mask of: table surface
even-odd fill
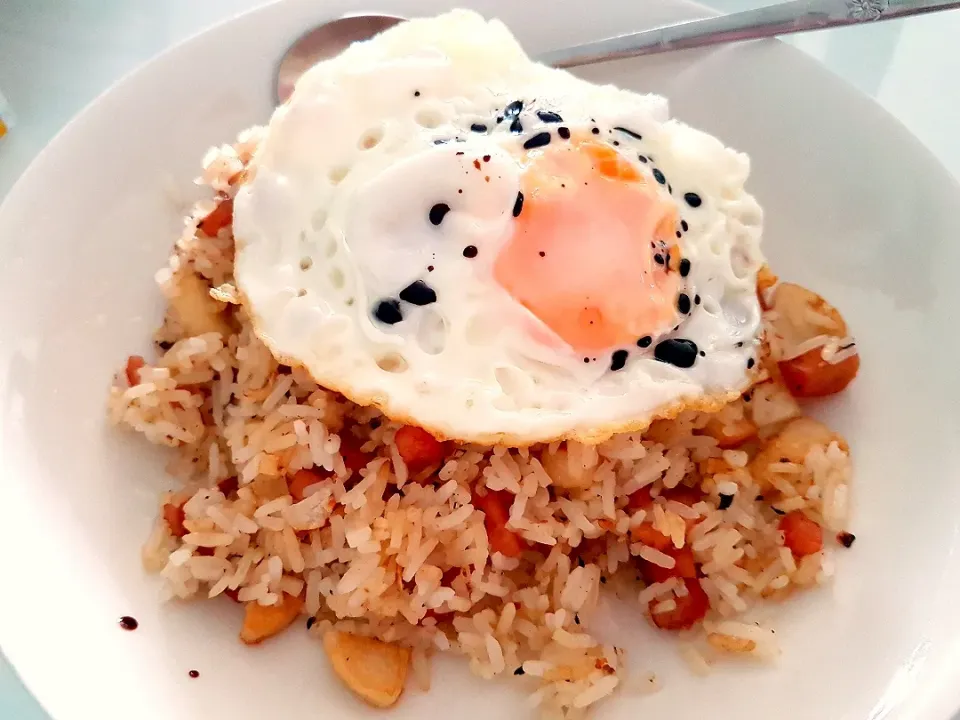
[[[47,0],[1,0],[0,5],[0,88],[16,114],[17,125],[0,143],[0,201],[32,159],[72,116],[121,76],[170,45],[218,22],[256,6],[267,4],[265,0]],[[955,128],[960,125],[960,99],[951,91],[960,72],[960,10],[906,20],[791,37],[789,42],[819,60],[865,94],[871,96],[913,132],[960,179],[960,143],[955,140]],[[0,655],[0,718],[19,720],[49,720],[27,692]],[[735,11],[767,4],[762,0],[707,0],[707,4],[721,11]]]

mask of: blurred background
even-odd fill
[[[170,45],[207,27],[270,0],[0,0],[0,89],[16,115],[16,125],[0,142],[0,201],[40,149],[62,128],[69,119],[121,76]],[[860,91],[872,97],[909,128],[960,179],[960,146],[954,129],[960,126],[960,98],[955,89],[960,70],[960,10],[907,20],[801,35],[786,41],[819,60]],[[0,655],[0,718],[14,720],[48,720]],[[719,12],[732,12],[769,4],[770,0],[710,0],[704,4]]]

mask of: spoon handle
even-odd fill
[[[782,3],[746,11],[702,19],[609,38],[543,54],[536,59],[549,66],[565,68],[674,50],[687,49],[737,41],[757,39],[808,31],[879,21],[956,8],[960,8],[960,0],[790,0]]]

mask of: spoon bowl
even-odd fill
[[[860,0],[789,0],[771,5],[735,13],[704,18],[626,34],[549,52],[534,59],[552,67],[569,68],[624,58],[706,46],[893,19],[960,8],[960,0],[872,0],[868,3]],[[313,64],[337,54],[354,42],[367,39],[406,19],[390,15],[348,15],[312,29],[296,40],[278,65],[275,92],[278,102],[283,103],[292,92],[297,79]]]
[[[282,59],[278,67],[275,80],[275,97],[279,103],[285,102],[292,93],[296,82],[305,71],[318,62],[337,55],[354,42],[365,40],[405,20],[405,18],[391,15],[348,15],[316,27],[301,35],[291,46]]]

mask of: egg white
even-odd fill
[[[445,438],[523,445],[563,438],[599,441],[618,431],[642,429],[655,417],[672,415],[685,407],[713,408],[738,395],[750,382],[749,360],[757,354],[761,313],[754,293],[763,213],[744,188],[750,161],[710,136],[669,118],[665,99],[592,84],[531,62],[504,25],[461,10],[433,18],[408,21],[309,70],[300,81],[290,102],[276,110],[235,204],[236,280],[259,335],[283,362],[305,366],[318,382],[362,404],[377,404],[388,416],[422,426]],[[692,268],[688,280],[702,301],[677,323],[676,335],[694,341],[702,354],[689,369],[657,361],[652,348],[632,347],[623,370],[610,372],[610,353],[589,363],[543,326],[531,333],[538,321],[493,281],[492,268],[498,250],[510,236],[521,173],[522,142],[538,131],[554,132],[557,125],[540,121],[531,108],[557,111],[570,129],[602,128],[604,141],[620,126],[643,138],[617,135],[625,156],[648,176],[655,165],[669,182],[651,185],[678,209],[689,228],[677,242]],[[439,300],[424,307],[401,302],[404,321],[387,326],[372,313],[377,303],[417,280],[426,281]],[[510,101],[525,101],[524,132],[514,136],[495,126]],[[450,208],[440,224],[431,223],[430,210],[439,202]],[[695,208],[683,198],[688,192],[702,200]],[[464,258],[466,247],[476,247],[476,257]],[[626,151],[652,159],[643,165]]]

